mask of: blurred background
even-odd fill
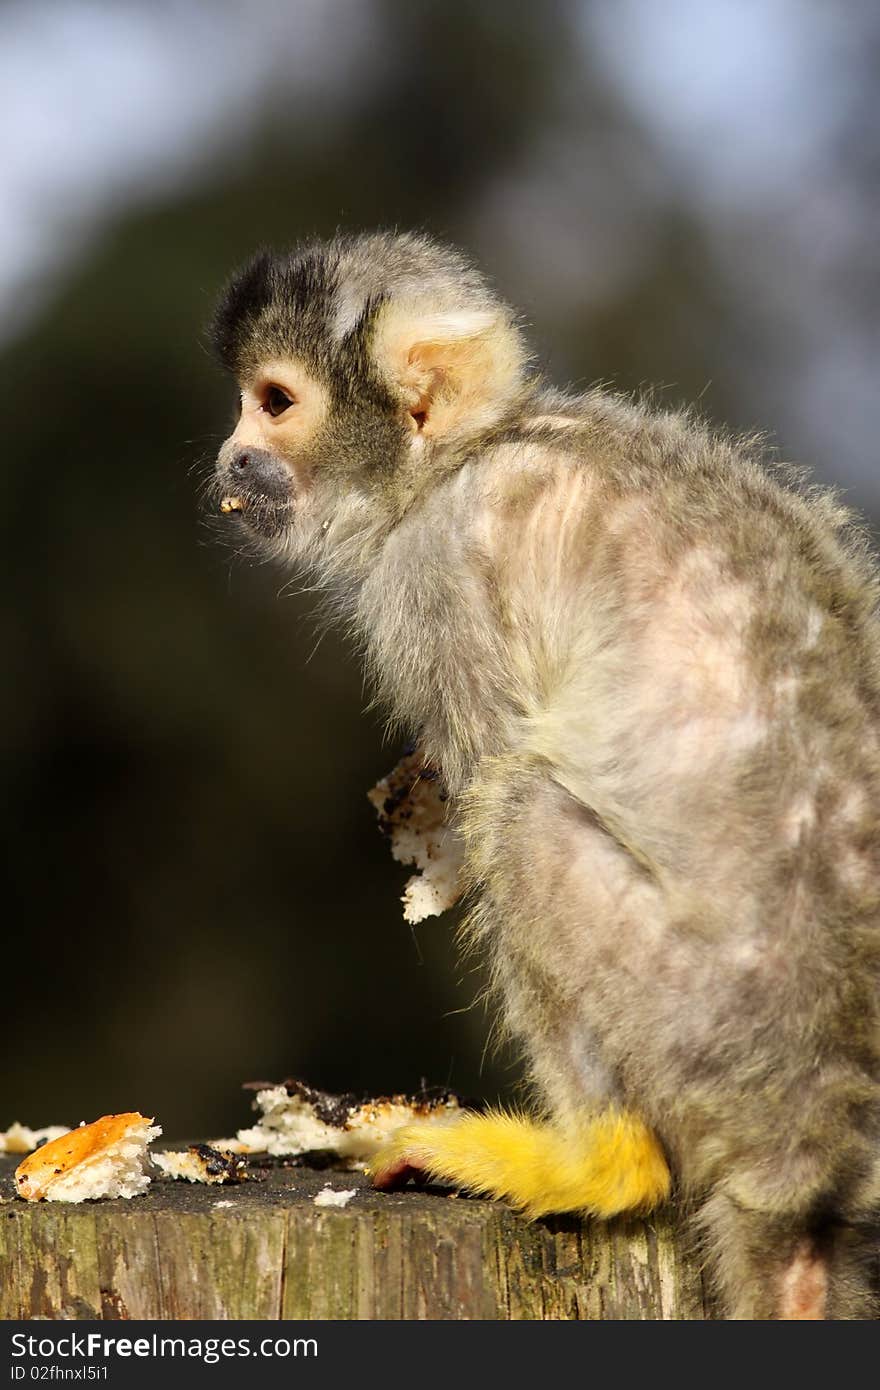
[[[0,6],[0,380],[4,394],[2,627],[6,677],[0,725],[6,769],[6,1063],[0,1075],[0,1124],[72,1122],[134,1107],[159,1118],[168,1136],[226,1134],[249,1120],[240,1081],[294,1075],[328,1088],[382,1091],[432,1082],[494,1099],[516,1085],[516,1064],[489,1051],[479,969],[456,960],[453,914],[408,929],[397,902],[407,872],[392,862],[364,793],[397,759],[366,704],[357,663],[333,632],[317,643],[308,599],[276,571],[234,563],[199,518],[198,481],[231,423],[233,389],[209,359],[203,330],[224,277],[257,245],[379,224],[421,228],[465,246],[526,315],[536,347],[559,384],[604,379],[627,391],[650,383],[736,428],[770,430],[782,456],[806,463],[870,515],[880,514],[877,365],[880,9],[869,0],[832,6],[817,0],[502,0],[9,0]]]

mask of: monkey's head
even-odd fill
[[[237,377],[241,402],[240,421],[219,452],[215,479],[221,509],[250,536],[283,558],[355,564],[370,539],[394,524],[426,487],[456,465],[481,437],[498,426],[515,407],[525,388],[526,356],[513,315],[459,253],[413,234],[373,233],[308,245],[286,254],[260,253],[228,283],[213,320],[213,343],[222,362]]]

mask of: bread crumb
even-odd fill
[[[419,871],[408,880],[402,896],[404,920],[412,924],[439,915],[453,905],[460,895],[463,846],[460,836],[448,822],[448,798],[438,773],[426,764],[421,752],[414,750],[404,755],[392,771],[367,794],[379,817],[379,828],[389,839],[393,858],[404,865],[414,865]]]
[[[6,1131],[0,1131],[0,1153],[25,1154],[33,1151],[46,1142],[50,1142],[68,1133],[70,1126],[49,1126],[35,1130],[16,1121]]]
[[[327,1185],[313,1199],[314,1205],[321,1207],[345,1207],[356,1194],[356,1189],[336,1190]]]

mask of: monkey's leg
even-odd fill
[[[722,1194],[715,1194],[705,1205],[698,1219],[708,1238],[711,1269],[728,1317],[735,1319],[813,1320],[834,1319],[870,1319],[878,1316],[876,1230],[826,1218],[811,1220],[802,1213],[792,1217],[742,1207]]]
[[[475,1194],[508,1199],[531,1218],[558,1212],[577,1211],[608,1218],[624,1211],[646,1211],[666,1199],[670,1186],[670,1174],[659,1141],[637,1116],[615,1109],[585,1115],[563,1126],[501,1111],[464,1115],[446,1123],[418,1122],[401,1128],[370,1164],[374,1185],[380,1188],[398,1186],[414,1173],[451,1184]]]

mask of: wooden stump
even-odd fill
[[[272,1166],[257,1180],[237,1186],[194,1185],[158,1177],[141,1198],[78,1204],[28,1203],[14,1197],[11,1178],[17,1160],[0,1157],[0,1319],[59,1318],[88,1319],[703,1319],[712,1316],[693,1257],[670,1209],[648,1219],[595,1223],[560,1217],[528,1224],[501,1204],[456,1197],[438,1189],[379,1195],[359,1173]],[[357,1191],[345,1208],[315,1206],[314,1197],[327,1185]]]

